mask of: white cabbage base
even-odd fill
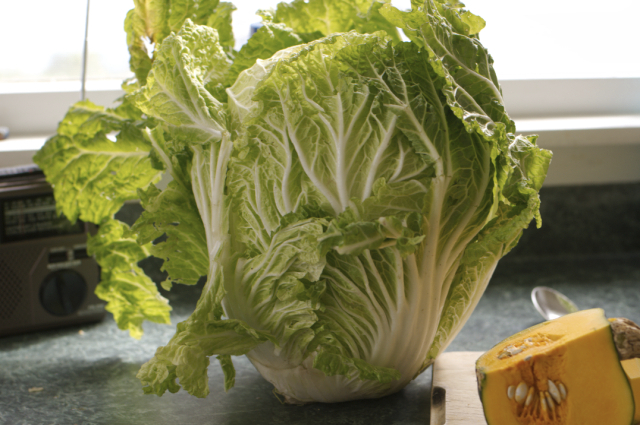
[[[437,324],[421,323],[411,319],[412,313],[410,309],[400,309],[396,323],[410,324],[406,320],[413,322],[407,327],[402,326],[398,329],[394,329],[392,334],[379,337],[375,358],[364,359],[375,366],[389,367],[401,371],[401,378],[388,384],[384,384],[371,380],[361,380],[356,377],[336,376],[328,376],[312,366],[315,354],[310,355],[299,364],[293,364],[283,355],[279,355],[271,342],[263,343],[246,354],[249,359],[263,377],[275,386],[276,391],[284,397],[286,403],[301,404],[316,402],[330,403],[383,397],[394,393],[404,388],[424,368],[426,359],[437,330]],[[469,303],[454,328],[450,330],[449,337],[440,349],[441,353],[457,335],[477,305],[491,278],[498,261],[496,260],[476,288],[476,292],[470,298]],[[426,318],[426,314],[415,313],[412,318]]]

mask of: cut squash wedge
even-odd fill
[[[640,331],[634,323],[623,319],[607,319],[602,308],[576,312],[532,327],[504,340],[479,358],[476,365],[479,392],[488,425],[630,425],[634,423],[635,411],[634,395],[627,375],[631,376],[634,372],[625,372],[620,359],[640,356],[635,343]]]

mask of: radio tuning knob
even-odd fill
[[[51,314],[57,316],[68,316],[76,312],[81,306],[84,301],[87,290],[87,285],[83,277],[78,273],[72,270],[59,270],[48,275],[41,284],[40,293],[40,301],[45,310]]]

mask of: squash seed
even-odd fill
[[[567,392],[565,387],[560,381],[558,384],[558,388],[560,392],[561,396],[563,400],[567,398]]]
[[[515,394],[515,386],[509,386],[507,392],[507,393],[509,399],[513,399]]]
[[[542,391],[541,390],[539,395],[540,397],[540,402],[543,412],[547,412],[547,406],[546,399]]]
[[[555,405],[551,396],[549,393],[550,392],[545,392],[545,397],[548,405],[553,412]]]
[[[553,398],[553,399],[558,405],[560,404],[562,400],[561,395],[559,391],[557,386],[550,380],[548,380],[549,393]]]
[[[522,404],[525,400],[527,393],[529,389],[527,384],[523,381],[517,386],[517,387],[515,391],[515,400],[519,403],[517,404]]]
[[[529,406],[533,400],[534,394],[534,389],[535,388],[531,387],[528,392],[525,403],[525,406]]]
[[[523,351],[524,348],[522,347],[516,347],[518,348],[513,348],[509,350],[508,350],[511,356],[518,354]]]

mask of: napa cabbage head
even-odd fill
[[[457,3],[440,0],[414,1],[410,11],[400,11],[383,1],[296,1],[262,13],[264,24],[238,53],[230,49],[221,4],[199,25],[196,12],[182,14],[181,27],[166,32],[138,73],[120,107],[108,111],[86,102],[73,106],[58,132],[36,157],[54,186],[62,213],[102,224],[88,245],[104,269],[99,291],[121,327],[139,337],[143,320],[167,321],[169,305],[135,263],[150,254],[163,259],[169,278],[162,285],[169,290],[173,283],[194,284],[202,274],[208,276],[195,312],[177,327],[176,334],[137,373],[147,393],[177,392],[181,387],[199,398],[208,395],[208,360],[215,355],[224,372],[226,390],[233,386],[235,377],[232,356],[245,355],[288,402],[331,402],[382,396],[401,389],[434,361],[460,330],[480,299],[500,258],[516,244],[523,230],[538,214],[538,194],[551,159],[550,153],[537,147],[535,136],[518,136],[513,121],[508,117],[490,57],[477,36],[485,23]],[[145,211],[131,229],[112,217],[124,200],[139,198]],[[165,189],[154,185],[165,174],[173,178]],[[114,144],[105,137],[115,131],[118,135]],[[399,27],[411,41],[400,40]],[[318,20],[321,11],[332,20]]]

